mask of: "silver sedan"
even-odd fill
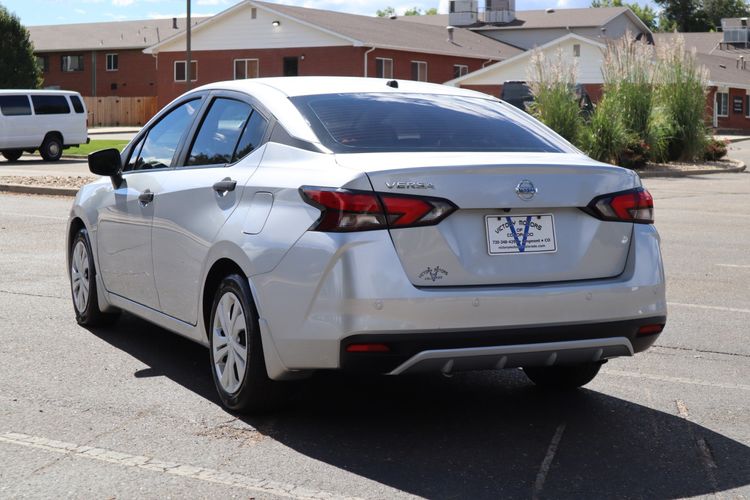
[[[210,84],[182,95],[156,115],[123,151],[105,150],[90,155],[90,169],[105,177],[80,189],[72,208],[68,228],[68,252],[73,304],[80,325],[104,325],[124,310],[209,347],[215,385],[225,407],[237,411],[260,411],[278,404],[288,380],[309,376],[314,370],[337,369],[394,375],[419,372],[522,368],[535,384],[559,388],[579,387],[591,381],[606,360],[646,350],[666,325],[665,283],[651,197],[633,171],[593,161],[531,117],[490,96],[444,86],[397,80],[311,77],[245,80]]]

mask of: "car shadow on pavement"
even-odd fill
[[[750,447],[678,416],[676,407],[672,414],[587,389],[565,393],[550,393],[534,389],[519,370],[457,374],[453,376],[365,377],[325,372],[296,385],[296,395],[285,410],[265,416],[239,416],[244,423],[303,455],[410,494],[435,499],[524,497],[671,498],[705,495],[750,485]],[[207,349],[126,314],[116,326],[91,331],[98,337],[150,366],[134,376],[164,376],[218,405],[210,373]],[[552,456],[553,436],[559,437],[559,444]]]

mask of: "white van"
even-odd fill
[[[79,93],[70,91],[44,90],[0,90],[0,152],[9,161],[17,161],[24,151],[31,152],[38,150],[45,161],[58,161],[62,155],[63,149],[89,142],[87,128],[87,110]]]

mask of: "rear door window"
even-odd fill
[[[66,98],[62,95],[33,95],[32,100],[34,107],[35,114],[40,115],[66,114],[70,114],[70,107]]]
[[[31,108],[28,96],[24,95],[4,95],[0,97],[0,112],[5,116],[16,116],[31,115]]]
[[[215,98],[196,135],[187,159],[186,166],[211,165],[226,164],[232,162],[237,145],[253,111],[249,104],[234,99],[222,98]]]

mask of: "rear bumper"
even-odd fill
[[[613,322],[581,324],[566,324],[553,326],[450,332],[389,335],[368,334],[348,336],[340,344],[341,368],[355,372],[398,374],[429,371],[449,372],[466,370],[507,368],[523,366],[544,366],[602,361],[613,357],[626,356],[645,350],[653,344],[660,334],[638,335],[640,326],[666,323],[666,316]],[[347,352],[347,347],[353,344],[381,344],[388,347],[389,352]]]
[[[267,326],[266,337],[272,340],[284,371],[350,368],[362,361],[342,355],[343,345],[353,339],[374,338],[395,346],[393,361],[370,371],[389,373],[418,353],[440,349],[458,349],[529,345],[597,339],[624,338],[630,343],[630,353],[646,349],[656,337],[637,339],[634,333],[639,325],[663,322],[667,314],[664,279],[658,234],[653,226],[636,224],[624,273],[614,278],[514,286],[446,287],[417,288],[408,280],[387,231],[378,231],[344,234],[306,232],[272,271],[250,277],[260,317]]]

